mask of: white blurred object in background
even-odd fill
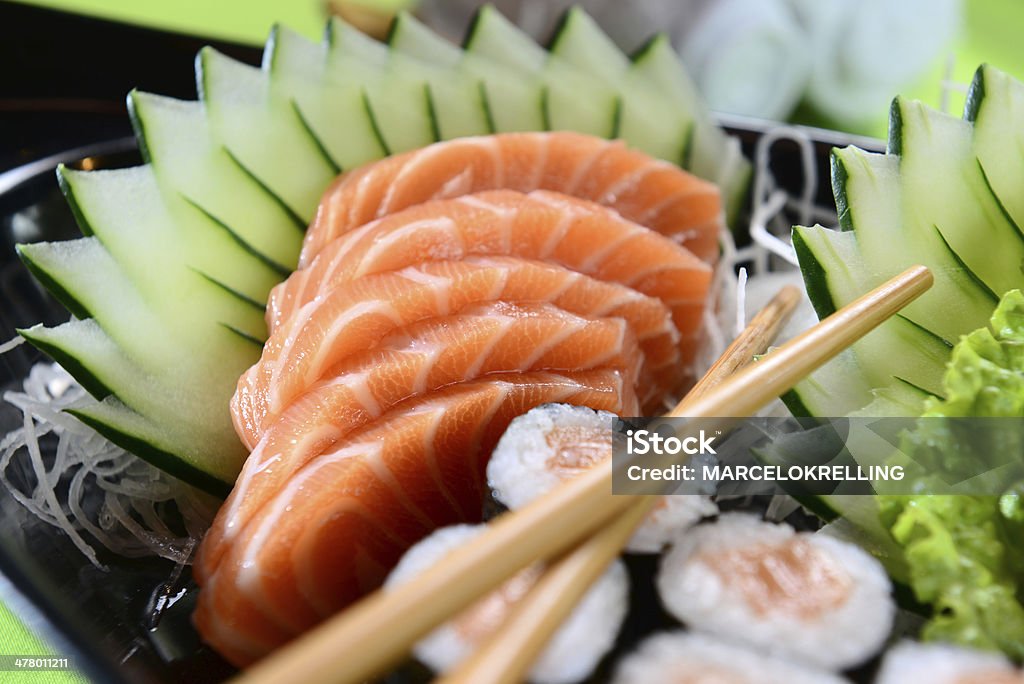
[[[689,21],[675,24],[674,38],[685,63],[712,109],[732,113],[777,120],[787,119],[802,98],[810,78],[812,53],[808,50],[803,32],[787,0],[719,0],[705,3]]]
[[[654,34],[667,33],[713,110],[777,120],[786,120],[803,100],[837,125],[853,127],[883,115],[892,97],[918,79],[939,59],[960,26],[961,0],[635,0],[492,0],[491,4],[539,41],[548,40],[562,13],[573,4],[583,6],[622,49],[631,53]],[[459,40],[481,0],[423,0],[419,9],[423,19],[444,34]]]
[[[808,36],[808,50],[814,53],[812,74],[807,93],[807,102],[822,115],[842,125],[853,126],[878,117],[900,90],[920,79],[950,45],[961,24],[961,0],[788,0],[793,4]]]

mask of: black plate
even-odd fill
[[[165,612],[154,630],[151,626],[153,597],[162,590],[175,567],[164,560],[135,561],[107,556],[101,559],[111,567],[108,573],[93,568],[63,533],[22,513],[5,489],[0,487],[0,572],[10,580],[4,598],[65,655],[70,655],[94,680],[108,682],[219,682],[231,674],[232,668],[200,643],[189,619],[195,593],[186,572],[178,585],[191,587],[189,593]],[[14,336],[16,328],[42,322],[52,325],[65,321],[68,313],[33,280],[14,253],[14,242],[69,239],[80,235],[52,172],[56,162],[78,160],[77,165],[92,168],[122,167],[140,162],[132,139],[124,139],[67,152],[0,175],[0,343]],[[0,358],[0,385],[5,389],[18,386],[33,364],[44,358],[27,344]],[[828,150],[849,140],[828,132],[807,129],[814,140],[819,170],[819,193],[821,202],[829,203]],[[776,177],[790,180],[795,191],[801,182],[798,150],[784,143],[772,152],[772,167]],[[655,600],[649,600],[650,614],[632,616],[623,641],[634,641],[662,620]],[[741,138],[749,155],[768,124],[733,120],[729,129]],[[19,424],[21,414],[4,403],[0,408],[0,436]],[[642,561],[633,562],[634,587],[650,584]]]
[[[62,532],[28,515],[4,488],[0,487],[0,572],[9,580],[1,597],[19,614],[97,682],[214,682],[223,680],[233,670],[211,650],[202,647],[189,621],[194,590],[164,612],[154,626],[153,600],[165,587],[175,568],[171,562],[156,559],[140,561],[101,555],[109,571],[95,569]],[[0,233],[0,342],[14,337],[16,328],[43,322],[53,326],[67,319],[67,312],[34,281],[14,253],[14,242],[69,239],[81,235],[57,186],[53,171],[57,159],[50,159],[0,175]],[[117,167],[140,163],[133,141],[129,138],[70,151],[58,157],[94,168]],[[0,357],[0,389],[18,388],[33,364],[45,358],[27,344]],[[0,404],[0,436],[21,424],[21,413],[5,403]],[[187,573],[178,586],[188,585]]]
[[[22,35],[22,39],[0,41],[0,55],[8,63],[37,63],[34,70],[0,90],[0,133],[17,132],[17,140],[0,140],[0,171],[30,159],[42,159],[0,174],[0,343],[14,336],[15,328],[42,322],[52,326],[66,320],[67,312],[36,284],[14,254],[15,242],[76,238],[80,234],[54,180],[53,169],[57,163],[86,159],[88,168],[118,167],[138,163],[138,156],[131,138],[109,139],[129,133],[122,95],[136,84],[179,97],[194,97],[190,64],[196,49],[207,41],[98,21],[0,2],[0,24]],[[174,570],[172,563],[159,560],[135,561],[104,556],[110,572],[95,569],[63,533],[26,515],[5,489],[0,486],[0,575],[0,597],[93,680],[105,682],[220,682],[234,671],[222,659],[201,645],[189,620],[195,591],[171,606],[153,629],[151,604]],[[18,387],[32,365],[44,357],[26,344],[0,357],[0,389]],[[819,165],[818,201],[831,205],[827,155],[831,146],[852,142],[833,133],[808,129]],[[783,144],[773,151],[772,171],[792,190],[802,182],[797,148]],[[730,128],[741,138],[748,156],[768,124],[730,118]],[[0,402],[0,436],[20,423],[20,412]],[[219,43],[217,47],[251,63],[258,61],[258,51]],[[82,44],[93,47],[71,61],[52,57],[60,50]],[[58,150],[97,140],[109,141],[55,154]],[[858,144],[877,150],[878,142],[858,140]],[[126,52],[149,58],[124,60]],[[645,629],[632,629],[632,640]],[[94,107],[88,114],[74,108]],[[654,613],[639,620],[659,619]]]

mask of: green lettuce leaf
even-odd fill
[[[1004,652],[1017,660],[1024,659],[1024,612],[1018,579],[1024,576],[1024,483],[1010,487],[1002,496],[937,495],[879,496],[880,519],[904,551],[911,586],[917,599],[933,607],[934,614],[924,628],[922,637]],[[965,336],[954,350],[945,378],[946,398],[928,400],[924,417],[1024,417],[1024,295],[1016,290],[1005,295],[993,315],[990,326]],[[901,450],[931,470],[968,478],[988,465],[978,461],[977,453],[1016,454],[1024,463],[1024,445],[1020,435],[1002,436],[1003,441],[980,450],[958,442],[954,427],[939,420],[929,420],[905,437]]]

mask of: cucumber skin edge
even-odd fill
[[[210,494],[223,499],[230,493],[232,485],[187,463],[177,456],[156,447],[146,440],[121,431],[110,425],[76,409],[70,408],[65,411],[93,429],[113,443],[138,456],[152,465],[169,474]]]
[[[901,156],[902,150],[902,115],[901,111],[903,99],[897,96],[892,102],[890,108],[889,113],[887,149],[886,152],[893,155]]]
[[[845,164],[839,154],[840,150],[834,148],[830,153],[830,175],[832,188],[836,206],[840,230],[845,231],[850,231],[854,230],[851,211],[846,191],[846,186],[848,175]]]
[[[74,357],[55,346],[36,337],[33,333],[34,328],[18,329],[16,332],[34,347],[51,358],[66,370],[95,398],[100,399],[114,395],[113,391]]]
[[[963,119],[975,124],[985,97],[985,81],[984,76],[987,65],[982,63],[977,69],[968,90],[965,102]]]
[[[75,197],[73,188],[66,175],[68,169],[65,164],[61,164],[56,168],[55,172],[59,188],[66,201],[78,227],[82,234],[87,237],[96,235],[84,213],[81,209]]]
[[[837,308],[827,286],[827,271],[808,246],[801,233],[801,227],[797,226],[792,233],[792,241],[797,257],[808,296],[819,319],[822,320],[835,312]]]
[[[42,268],[36,263],[28,252],[31,248],[31,243],[15,245],[15,249],[18,256],[37,281],[67,309],[71,314],[80,319],[91,318],[92,314],[65,288],[55,280]]]
[[[812,414],[803,402],[795,388],[794,388],[780,395],[780,399],[791,413],[794,417],[812,417]]]
[[[138,148],[143,162],[148,164],[152,163],[152,157],[146,142],[145,126],[142,118],[137,111],[134,99],[137,89],[132,89],[127,96],[126,101],[130,122],[132,126]]]

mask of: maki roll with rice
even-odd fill
[[[487,480],[495,500],[512,510],[518,509],[603,460],[611,457],[613,445],[613,422],[617,417],[612,413],[564,404],[544,404],[513,420],[496,447],[487,468]],[[647,519],[641,524],[625,549],[633,553],[658,553],[676,536],[703,518],[717,513],[717,506],[705,495],[688,494],[662,497]]]
[[[891,648],[885,656],[875,684],[1024,684],[1024,674],[1002,655],[998,653],[980,651],[941,643],[931,643],[927,644],[905,641]]]
[[[628,573],[622,563],[617,560],[594,584],[550,641],[530,672],[530,680],[539,684],[567,684],[587,678],[613,646],[628,609],[629,593]],[[436,672],[443,673],[456,667],[500,627],[516,603],[527,594],[542,575],[543,567],[538,564],[527,568],[511,578],[497,590],[486,596],[431,633],[414,647],[414,656]],[[394,587],[411,580],[461,546],[469,544],[486,530],[486,525],[456,525],[438,530],[409,549],[387,579],[385,588]]]
[[[657,634],[645,640],[639,648],[620,662],[612,679],[613,684],[840,684],[848,681],[829,672],[783,660],[724,642],[707,635],[682,632]]]
[[[842,669],[861,664],[880,649],[891,632],[895,611],[890,582],[881,565],[861,548],[820,534],[798,533],[790,526],[768,523],[748,514],[725,514],[714,523],[696,526],[680,539],[662,559],[655,583],[666,610],[693,630],[707,632],[783,657],[791,657],[823,668]]]

